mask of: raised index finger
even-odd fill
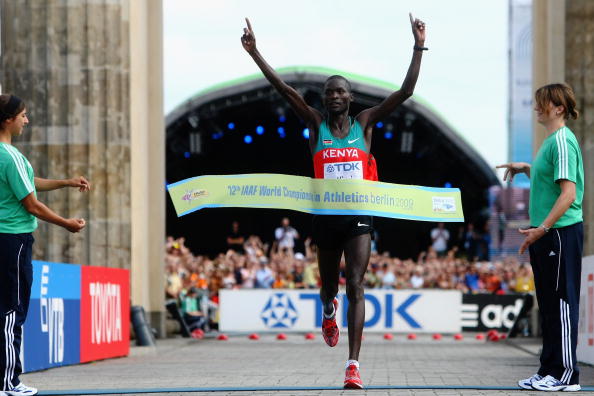
[[[496,168],[509,168],[510,166],[510,164],[504,164],[500,165],[497,165]]]
[[[411,12],[409,12],[409,16],[411,24],[414,24],[414,19]]]
[[[248,18],[246,17],[245,19],[249,30],[252,31],[252,27],[250,22]]]

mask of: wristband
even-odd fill
[[[421,51],[425,51],[429,49],[427,47],[423,47],[415,45],[413,48],[414,50]]]
[[[547,227],[543,224],[542,224],[538,227],[543,229],[545,233],[548,233],[550,231],[550,227]]]

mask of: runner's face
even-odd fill
[[[353,99],[353,95],[349,90],[347,83],[344,80],[337,78],[329,80],[325,85],[323,95],[322,97],[324,106],[330,113],[337,114],[345,112],[348,112],[349,106]]]

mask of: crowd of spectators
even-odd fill
[[[283,289],[319,289],[320,281],[315,248],[310,239],[304,240],[305,252],[294,252],[285,245],[274,242],[270,246],[254,235],[243,237],[238,233],[238,224],[234,224],[227,240],[229,249],[213,257],[193,254],[185,245],[185,239],[168,237],[166,244],[166,297],[182,302],[189,296],[197,299],[198,304],[181,304],[184,316],[192,316],[193,321],[202,327],[218,323],[217,310],[219,289],[232,289],[274,288]],[[498,261],[485,261],[469,260],[454,247],[447,251],[437,251],[431,246],[415,259],[401,259],[373,251],[364,280],[365,288],[402,289],[434,288],[459,290],[465,293],[491,293],[498,294],[531,292],[535,289],[530,265],[520,263],[514,255]],[[341,264],[340,284],[345,287],[344,260]],[[277,239],[282,240],[286,235],[277,230]],[[289,227],[288,222],[283,219],[283,227]],[[299,237],[295,230],[294,237]],[[196,319],[202,317],[207,320]]]

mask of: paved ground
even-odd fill
[[[328,390],[323,388],[341,387],[348,345],[343,338],[336,348],[328,348],[319,337],[309,342],[301,335],[290,335],[287,341],[278,341],[271,335],[263,335],[259,341],[251,341],[244,335],[231,336],[228,341],[219,341],[213,338],[201,340],[175,339],[159,341],[156,348],[132,348],[130,357],[59,368],[22,375],[23,382],[40,388],[42,394],[64,394],[68,390],[81,390],[114,389],[108,394],[122,394],[124,389],[142,389],[139,395],[166,388],[192,388],[202,392],[187,392],[183,389],[166,393],[185,395],[341,395],[345,394],[388,395],[528,395],[540,392],[514,390],[516,380],[533,374],[537,367],[538,340],[505,341],[497,343],[477,341],[468,333],[463,341],[455,341],[450,336],[436,342],[428,336],[419,336],[418,340],[410,341],[400,334],[391,341],[383,340],[380,334],[366,334],[360,359],[362,378],[366,386],[384,388],[361,391]],[[594,368],[582,365],[581,384],[594,390]],[[387,389],[391,386],[432,387],[434,389]],[[278,387],[317,388],[296,390],[276,391]],[[464,389],[473,386],[500,388],[491,390]],[[207,388],[227,388],[223,390],[207,392]],[[254,388],[271,388],[260,391],[245,389]],[[228,388],[243,388],[243,391],[233,391]],[[443,389],[450,386],[460,389]],[[85,394],[77,391],[68,394]]]

